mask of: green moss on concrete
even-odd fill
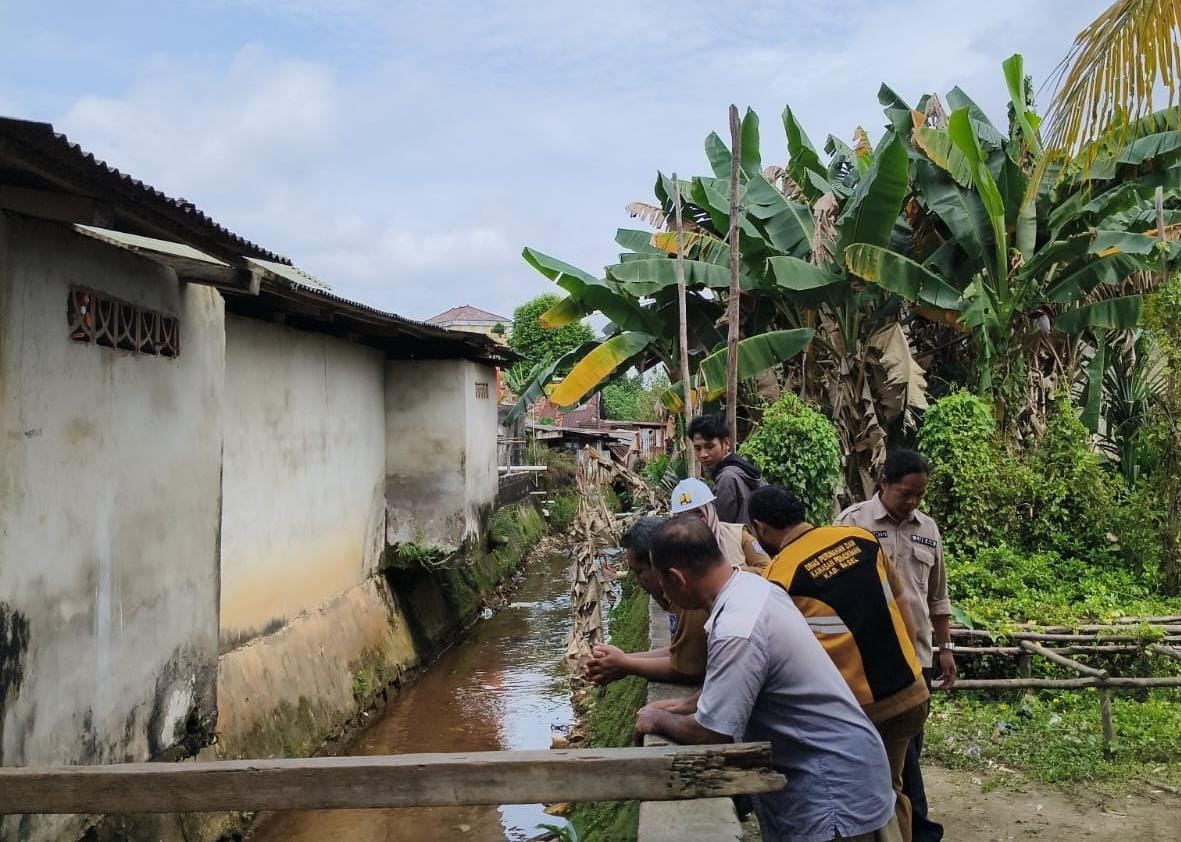
[[[446,644],[472,620],[498,585],[514,572],[536,542],[547,531],[545,522],[532,502],[528,500],[502,508],[491,515],[489,525],[489,549],[435,565],[427,563],[386,565],[385,573],[401,604],[420,652],[428,656]]]
[[[315,755],[323,742],[333,735],[340,712],[315,704],[307,696],[300,696],[296,706],[285,700],[264,719],[260,720],[236,748],[236,758],[307,757]]]
[[[635,713],[646,701],[647,683],[640,678],[632,677],[614,683],[595,692],[587,717],[590,747],[616,747],[631,745]],[[639,803],[634,801],[585,803],[576,805],[570,817],[581,838],[605,842],[626,842],[636,839]],[[626,651],[642,651],[648,648],[649,601],[646,593],[630,580],[625,580],[620,601],[612,609],[609,616],[610,642]]]

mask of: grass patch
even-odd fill
[[[1045,784],[1064,786],[1083,782],[1100,790],[1115,790],[1133,781],[1153,780],[1176,784],[1181,780],[1181,690],[1157,689],[1112,695],[1114,738],[1111,757],[1102,750],[1098,694],[1094,691],[1047,691],[1035,693],[1016,691],[985,698],[964,694],[935,694],[926,728],[925,754],[937,762],[951,768],[975,770],[994,769],[999,766],[1017,770]]]
[[[590,747],[616,747],[631,745],[635,713],[646,701],[647,683],[640,678],[630,677],[595,691],[587,717]],[[580,838],[605,842],[625,842],[636,839],[639,803],[635,801],[578,803],[569,817]],[[608,620],[610,642],[626,651],[641,651],[649,648],[648,629],[648,596],[630,578],[624,580],[620,599],[611,610]]]

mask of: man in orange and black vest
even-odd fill
[[[774,558],[762,575],[784,588],[846,681],[863,710],[882,738],[890,765],[898,818],[904,839],[910,841],[910,802],[902,792],[902,775],[908,744],[922,729],[927,716],[929,695],[913,645],[913,623],[909,615],[905,584],[897,576],[876,538],[867,530],[850,526],[813,527],[805,521],[805,506],[793,492],[777,485],[756,490],[749,499],[749,517],[758,540]]]

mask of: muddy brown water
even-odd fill
[[[532,562],[510,605],[486,620],[480,621],[410,686],[395,697],[373,724],[362,733],[349,754],[360,755],[538,749],[550,748],[552,731],[568,728],[572,719],[567,675],[562,659],[569,622],[568,559],[558,554]],[[284,812],[269,816],[251,836],[251,842],[325,842],[417,842],[421,840],[526,840],[541,833],[540,823],[563,825],[562,819],[546,815],[539,804],[492,807],[448,807]]]

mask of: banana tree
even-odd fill
[[[844,251],[845,266],[852,274],[890,290],[935,318],[950,320],[969,334],[976,353],[977,390],[994,395],[999,416],[1007,427],[1018,415],[1031,372],[1030,357],[1046,349],[1045,336],[1053,331],[1073,346],[1080,338],[1095,343],[1095,331],[1128,329],[1139,323],[1142,295],[1109,295],[1132,274],[1152,266],[1158,250],[1143,225],[1154,187],[1163,185],[1170,200],[1180,196],[1181,170],[1175,167],[1180,140],[1173,129],[1135,137],[1108,157],[1108,165],[1084,179],[1076,172],[1056,172],[1040,179],[1038,118],[1030,105],[1020,55],[1007,59],[1003,68],[1011,97],[1009,133],[1001,133],[963,92],[955,89],[946,98],[953,109],[945,127],[929,124],[926,108],[911,110],[910,150],[913,158],[915,198],[930,235],[922,248],[859,244]]]

